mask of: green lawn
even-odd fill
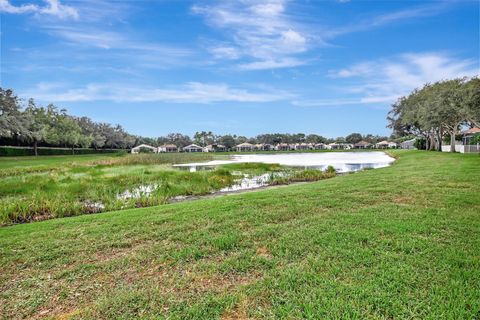
[[[480,156],[416,151],[397,151],[398,161],[391,167],[365,171],[308,184],[175,204],[59,219],[0,228],[0,315],[7,319],[31,317],[106,319],[216,319],[275,318],[346,319],[473,319],[480,317]]]
[[[88,155],[72,155],[50,156],[41,156],[33,157],[35,156],[12,157],[0,157],[0,170],[10,169],[15,168],[24,168],[28,167],[30,168],[34,167],[39,168],[46,168],[65,164],[80,163],[87,161],[106,159],[120,156],[115,154],[90,154]]]

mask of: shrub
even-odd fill
[[[470,144],[473,145],[480,144],[480,133],[478,133],[474,135],[470,141]]]
[[[0,147],[0,156],[34,156],[35,154],[33,148],[14,147],[6,146],[4,147]],[[39,155],[72,155],[72,149],[64,148],[55,148],[41,147],[37,150]],[[97,149],[99,150],[91,149],[75,149],[74,152],[76,154],[90,154],[109,153],[126,152],[125,150],[111,149]]]

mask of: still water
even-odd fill
[[[380,168],[389,166],[395,159],[382,152],[320,152],[316,153],[289,153],[255,154],[244,154],[232,155],[230,160],[217,160],[205,162],[182,164],[175,166],[189,168],[190,171],[196,171],[206,167],[211,167],[224,164],[239,163],[258,163],[279,164],[285,166],[324,170],[329,166],[333,166],[339,173],[344,173],[357,171],[368,168]]]

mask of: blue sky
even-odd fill
[[[132,133],[148,136],[157,136],[172,132],[192,134],[196,131],[209,130],[219,134],[235,133],[250,136],[267,132],[316,133],[331,137],[343,136],[351,132],[389,134],[385,118],[391,104],[400,96],[425,83],[448,78],[479,75],[479,5],[477,1],[440,1],[286,0],[174,1],[68,0],[18,1],[0,0],[1,28],[1,86],[15,89],[22,98],[34,97],[41,104],[53,103],[77,115],[86,115],[97,121],[121,124]]]

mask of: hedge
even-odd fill
[[[33,148],[22,147],[0,146],[0,156],[34,156],[35,154]],[[39,147],[37,150],[39,155],[72,155],[72,149],[66,148],[59,148]],[[74,151],[76,155],[83,154],[93,154],[106,153],[125,152],[125,150],[115,149],[97,149],[99,150],[91,149],[79,148]]]

